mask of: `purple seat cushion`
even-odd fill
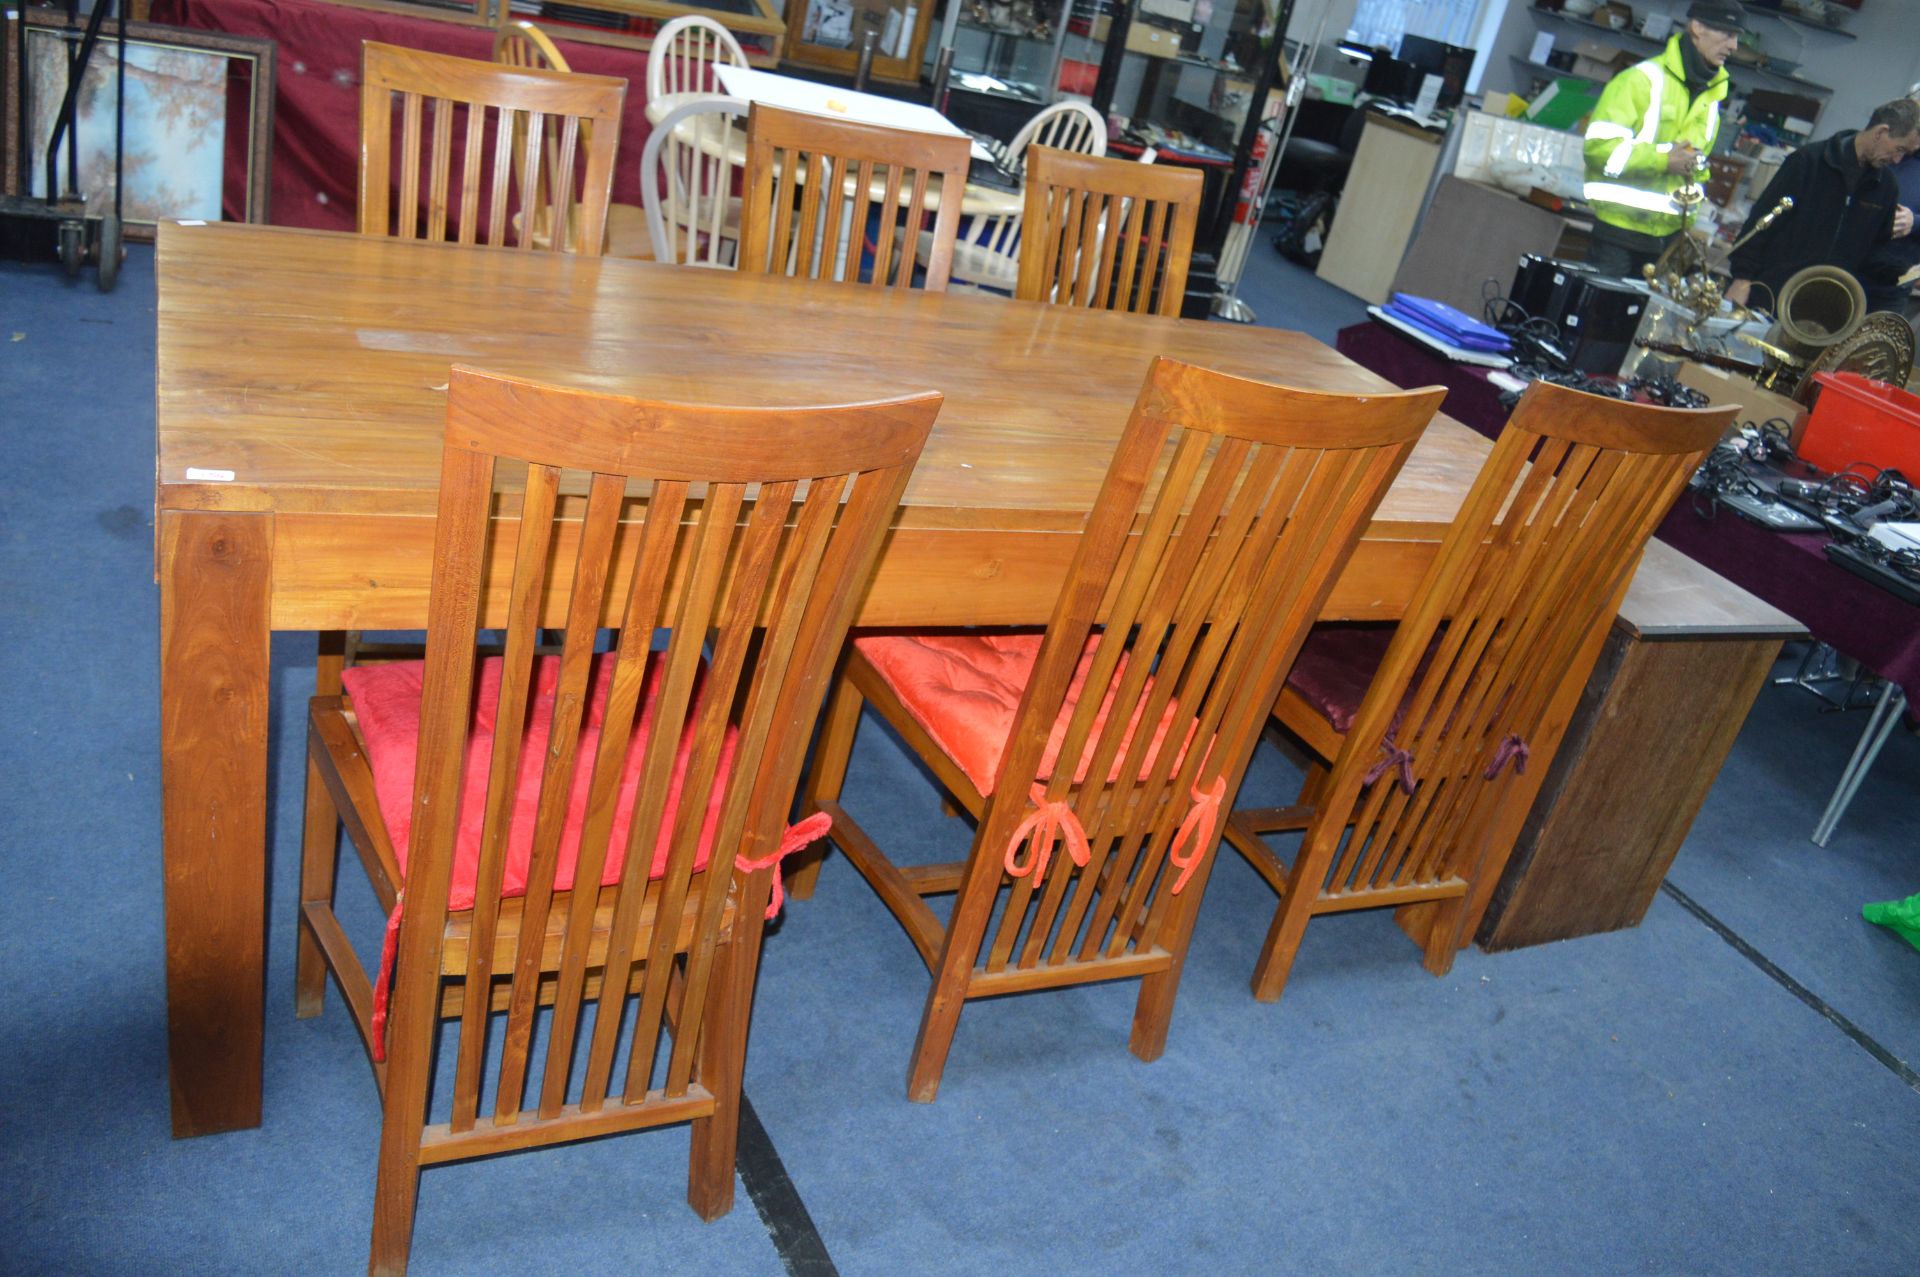
[[[1396,628],[1392,623],[1327,623],[1313,626],[1287,679],[1288,686],[1328,721],[1335,731],[1344,734],[1349,731],[1363,699],[1387,651]]]

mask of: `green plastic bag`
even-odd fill
[[[1862,909],[1863,917],[1869,922],[1888,927],[1916,948],[1920,950],[1920,893],[1902,900],[1867,904]]]

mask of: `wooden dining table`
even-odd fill
[[[843,403],[936,388],[946,396],[858,619],[869,626],[1043,623],[1149,361],[1162,354],[1230,372],[1324,390],[1367,393],[1388,384],[1302,333],[962,296],[741,275],[645,262],[475,248],[235,224],[162,223],[158,236],[156,575],[161,595],[161,770],[169,1040],[174,1132],[182,1137],[259,1124],[266,931],[269,657],[272,632],[420,628],[426,616],[445,391],[454,363],[663,399],[750,405]],[[1434,421],[1367,531],[1327,608],[1331,618],[1396,618],[1489,448],[1483,438],[1443,417]],[[1643,567],[1628,607],[1681,624],[1699,589],[1661,553]],[[1745,618],[1700,614],[1700,633],[1740,634]]]

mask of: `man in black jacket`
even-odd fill
[[[1878,246],[1912,233],[1913,211],[1898,202],[1898,186],[1888,169],[1920,150],[1920,103],[1902,98],[1876,108],[1865,129],[1840,133],[1822,143],[1807,145],[1788,157],[1751,209],[1749,224],[1773,208],[1782,196],[1792,196],[1795,207],[1733,253],[1729,264],[1735,279],[1725,295],[1735,303],[1748,303],[1753,286],[1758,284],[1763,296],[1752,300],[1772,308],[1782,285],[1799,270],[1815,264],[1839,266],[1857,274]]]

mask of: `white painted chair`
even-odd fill
[[[676,95],[721,93],[710,69],[715,65],[749,66],[747,58],[734,36],[714,20],[696,15],[685,15],[671,20],[660,28],[648,53],[646,86],[648,105],[665,104]]]
[[[1017,284],[1019,242],[1022,212],[1007,215],[969,218],[955,247],[949,288],[956,291],[985,288],[1011,294]],[[1038,145],[1099,157],[1105,156],[1107,141],[1105,121],[1089,105],[1076,101],[1064,101],[1042,109],[1023,126],[1007,146],[1003,165],[1024,177],[1027,147]],[[931,234],[920,236],[922,261],[931,248]]]
[[[642,151],[641,179],[648,227],[655,261],[729,269],[737,266],[741,200],[735,193],[735,178],[744,166],[747,101],[728,97],[707,97],[682,103],[655,125]]]

